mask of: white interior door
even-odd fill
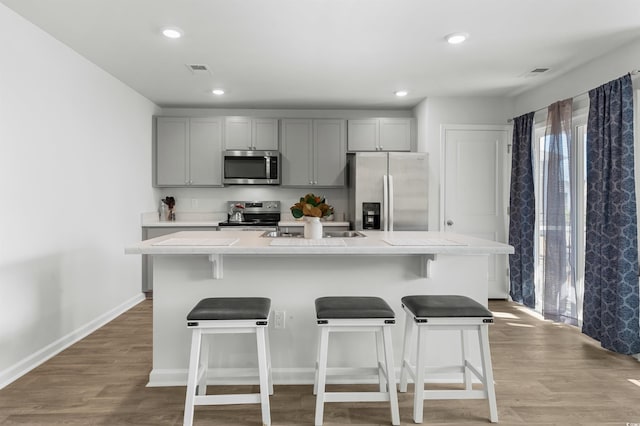
[[[443,192],[441,198],[441,230],[502,242],[506,242],[507,218],[506,214],[508,198],[505,194],[507,183],[505,166],[508,158],[507,149],[510,133],[509,126],[443,126],[442,137],[444,160]],[[507,299],[508,294],[507,255],[490,255],[489,260],[489,298]]]

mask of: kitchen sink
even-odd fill
[[[346,238],[365,237],[365,235],[357,231],[324,231],[323,234],[323,238]],[[303,238],[303,232],[295,232],[273,231],[266,231],[260,236],[267,238]]]
[[[365,237],[365,235],[357,231],[326,231],[322,234],[324,238],[348,238],[361,237]]]
[[[273,231],[265,231],[261,236],[261,237],[270,238],[300,238],[304,237],[302,232],[295,232]]]

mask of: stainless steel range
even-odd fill
[[[280,207],[281,205],[279,201],[229,201],[227,204],[228,210],[227,221],[219,223],[220,230],[255,230],[272,231],[276,230],[281,217]]]

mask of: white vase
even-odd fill
[[[323,227],[321,221],[320,223],[320,218],[316,217],[305,217],[304,232],[304,239],[321,239],[323,232]]]

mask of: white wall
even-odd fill
[[[155,105],[4,6],[0,5],[0,33],[5,41],[0,46],[0,180],[2,184],[0,212],[0,388],[74,341],[140,300],[141,260],[138,256],[124,256],[124,246],[140,239],[139,213],[155,208],[155,197],[151,185],[151,116],[159,110]]]
[[[427,98],[415,107],[414,113],[418,123],[417,136],[417,151],[422,152],[428,152],[430,169],[429,178],[429,230],[438,230],[440,226],[440,193],[442,184],[440,180],[441,170],[441,126],[451,124],[506,125],[509,118],[513,117],[512,111],[513,105],[511,101],[506,98],[481,97],[447,97],[439,98]]]

